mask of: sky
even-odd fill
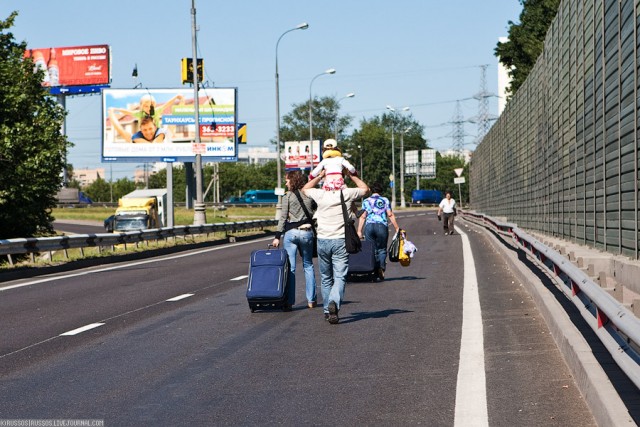
[[[408,106],[411,116],[425,127],[424,137],[432,148],[443,151],[451,148],[456,101],[460,100],[463,118],[471,121],[478,113],[478,101],[472,97],[481,92],[481,66],[486,65],[486,90],[495,96],[489,98],[490,115],[498,116],[498,62],[493,53],[499,37],[507,36],[509,21],[518,22],[522,7],[518,0],[397,0],[393,2],[378,0],[235,0],[231,1],[195,0],[198,54],[205,61],[205,81],[214,87],[238,87],[238,122],[247,123],[247,147],[275,147],[268,142],[276,135],[275,57],[278,38],[286,31],[306,21],[308,29],[289,32],[280,40],[278,51],[280,118],[292,111],[292,105],[308,102],[310,91],[314,97],[334,96],[339,100],[352,91],[356,96],[340,100],[340,113],[353,116],[351,132],[362,120],[385,114],[387,104],[399,110]],[[11,32],[17,41],[26,41],[29,48],[40,48],[106,44],[111,46],[112,88],[131,88],[138,83],[147,88],[181,88],[179,59],[192,56],[192,0],[158,0],[151,2],[110,2],[79,0],[1,0],[0,19],[5,19],[13,10],[19,13]],[[101,163],[102,123],[102,97],[98,94],[69,97],[66,101],[67,110],[66,133],[75,146],[69,149],[68,160],[76,169],[104,167],[108,178],[133,177],[137,163]],[[464,123],[466,148],[473,150],[478,124]],[[337,70],[334,74],[311,79],[330,68]],[[130,75],[137,64],[138,80]]]

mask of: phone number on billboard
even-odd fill
[[[201,136],[206,137],[213,137],[217,136],[228,137],[234,137],[235,125],[220,125],[216,126],[206,125],[200,125],[200,132]]]

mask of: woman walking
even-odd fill
[[[384,275],[386,267],[387,249],[388,235],[389,237],[388,223],[391,222],[395,228],[396,233],[400,230],[392,210],[388,199],[380,195],[382,188],[381,184],[376,182],[371,185],[372,196],[364,200],[362,207],[363,212],[358,227],[358,235],[363,239],[363,227],[365,240],[374,242],[377,273],[380,280],[384,280]]]
[[[302,259],[305,278],[307,305],[310,309],[317,305],[315,273],[313,264],[314,240],[314,227],[311,219],[316,209],[315,202],[300,191],[307,181],[301,171],[289,171],[286,176],[286,184],[289,191],[285,195],[282,200],[282,213],[278,223],[276,235],[271,245],[279,247],[284,234],[283,246],[288,255],[290,266],[289,279],[288,307],[289,311],[295,303],[295,282],[296,260],[297,253],[300,252]]]

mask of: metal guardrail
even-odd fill
[[[4,255],[8,257],[9,262],[13,264],[12,255],[36,254],[37,253],[50,252],[75,248],[101,247],[112,247],[118,245],[137,244],[144,241],[155,240],[163,240],[180,236],[197,235],[220,232],[231,233],[251,229],[260,229],[277,225],[277,220],[253,220],[251,221],[231,222],[211,224],[179,226],[117,233],[83,234],[66,236],[37,238],[21,238],[0,240],[0,256]]]
[[[585,320],[608,350],[618,365],[636,386],[640,389],[640,320],[629,310],[604,290],[580,269],[563,256],[518,228],[516,224],[503,222],[479,213],[462,212],[463,218],[512,238],[518,246],[524,249],[536,262],[558,278],[563,284],[559,287],[563,293],[578,309]]]

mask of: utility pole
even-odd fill
[[[195,137],[195,141],[196,147],[200,147],[201,140],[200,135],[199,108],[199,93],[197,49],[197,38],[196,15],[195,0],[192,0],[191,17],[192,15],[192,47],[194,66],[193,78],[194,92]],[[202,155],[198,153],[195,155],[196,181],[196,202],[194,205],[194,225],[202,225],[206,223],[206,208],[203,200]]]

